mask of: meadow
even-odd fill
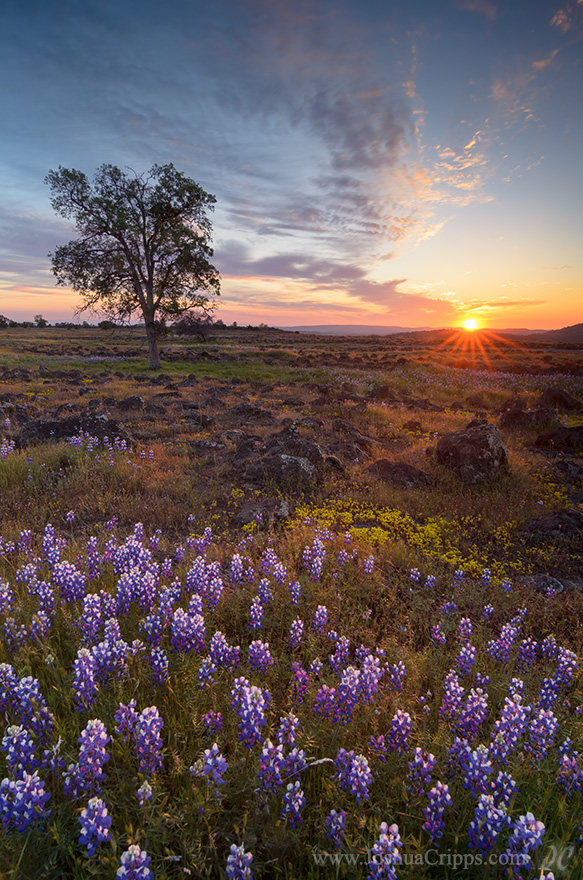
[[[162,372],[150,372],[140,332],[48,329],[0,330],[0,706],[4,716],[0,754],[0,876],[8,878],[395,878],[583,878],[583,695],[580,665],[583,637],[582,447],[561,450],[536,444],[543,430],[583,426],[583,408],[539,403],[549,388],[583,402],[583,347],[456,334],[411,334],[382,338],[327,338],[253,328],[226,328],[204,343],[170,336],[162,342]],[[438,460],[437,441],[478,419],[500,427],[510,467],[484,483],[466,484]],[[381,479],[368,469],[381,458],[405,463],[428,477],[423,486]],[[538,527],[541,516],[556,513],[558,527]],[[522,416],[513,422],[500,415],[512,408]]]

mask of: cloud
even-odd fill
[[[495,5],[487,0],[458,0],[456,5],[459,9],[481,13],[483,15],[488,19],[492,21],[496,20],[498,16],[498,10]]]

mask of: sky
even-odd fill
[[[213,221],[214,264],[223,278],[217,316],[228,322],[281,326],[337,324],[452,328],[472,319],[481,327],[557,328],[583,321],[583,174],[582,170],[583,0],[406,0],[212,0],[7,0],[0,33],[0,313],[19,321],[41,314],[50,321],[71,320],[81,298],[72,291],[57,287],[47,254],[76,236],[71,224],[53,213],[44,179],[51,168],[77,168],[90,177],[103,162],[142,172],[169,161],[217,198]]]

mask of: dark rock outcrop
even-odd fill
[[[434,478],[425,472],[407,463],[398,461],[392,462],[386,459],[379,459],[367,467],[366,471],[373,476],[399,487],[408,488],[423,488],[435,484]]]
[[[438,440],[436,448],[436,457],[441,464],[454,472],[459,479],[468,484],[477,484],[491,480],[500,473],[508,470],[508,453],[497,427],[484,420],[474,420],[463,430],[447,434]]]
[[[553,452],[568,453],[583,451],[583,425],[571,427],[562,427],[539,435],[534,442],[535,447]]]

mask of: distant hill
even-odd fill
[[[583,343],[583,323],[580,323],[552,331],[537,332],[536,334],[529,337],[531,340],[547,342],[568,343]]]
[[[283,327],[279,329],[288,331],[324,335],[347,336],[362,336],[375,335],[382,336],[403,333],[423,331],[433,329],[426,327],[409,327],[389,326],[367,325],[306,325],[302,326]]]

